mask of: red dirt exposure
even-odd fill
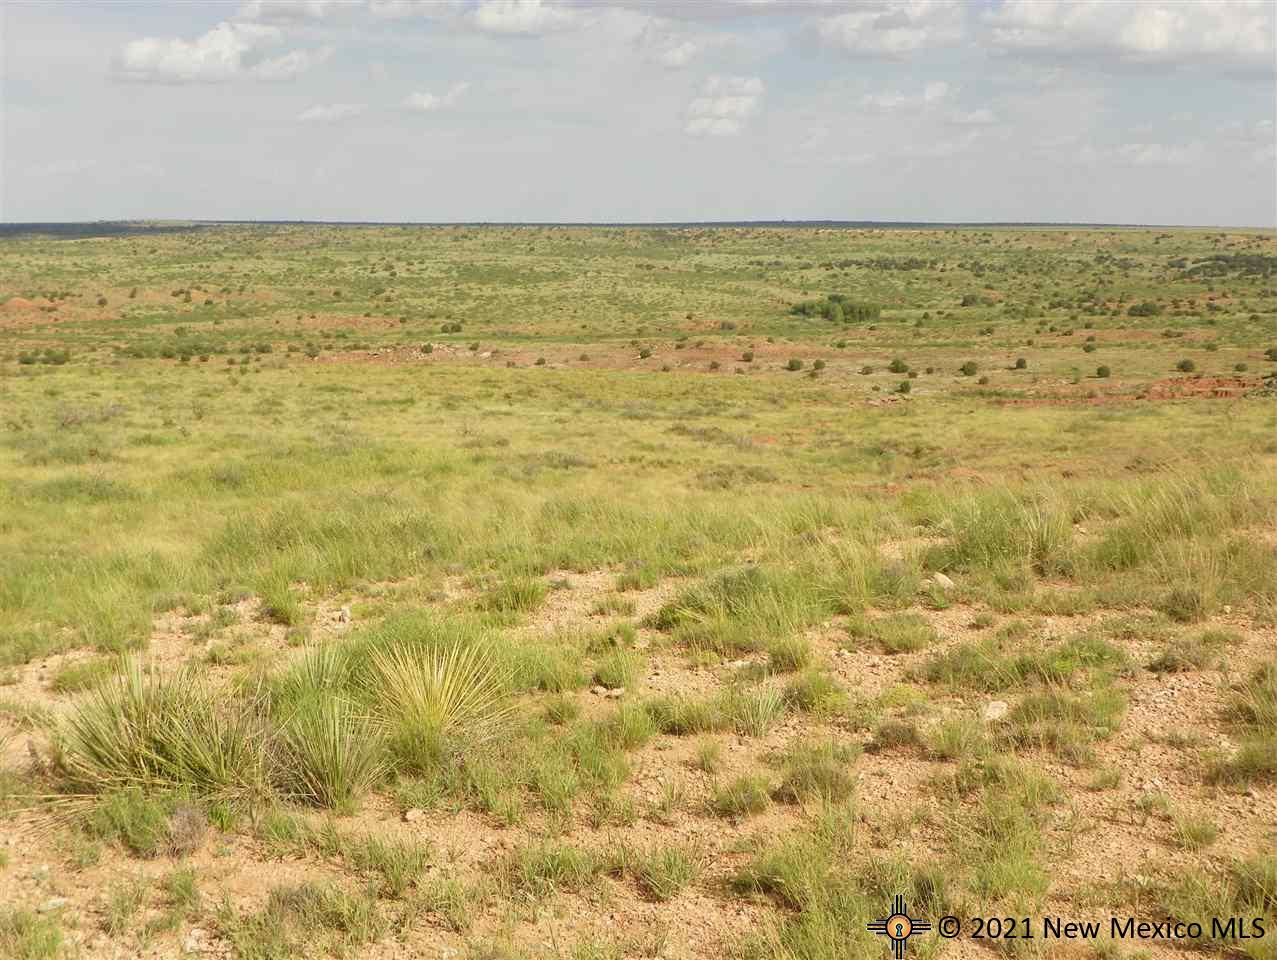
[[[1225,399],[1239,397],[1262,385],[1258,378],[1229,377],[1178,377],[1159,380],[1149,384],[1142,395],[1146,399],[1160,400],[1181,399]]]
[[[1057,406],[1100,406],[1132,401],[1145,400],[1164,401],[1187,400],[1236,399],[1264,386],[1260,378],[1224,377],[1202,377],[1168,378],[1152,382],[1137,393],[1124,392],[1059,394],[1037,397],[999,400],[1000,405],[1036,407]]]

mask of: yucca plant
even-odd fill
[[[204,795],[235,797],[259,796],[267,790],[266,759],[269,738],[250,710],[240,704],[222,705],[204,680],[187,669],[168,677],[131,659],[124,661],[117,675],[93,690],[83,704],[68,716],[58,737],[60,767],[74,785],[93,790],[129,785],[191,788]]]
[[[480,742],[492,736],[509,712],[504,702],[508,688],[508,671],[494,658],[486,644],[455,644],[425,648],[405,643],[371,652],[372,675],[370,694],[376,715],[386,728],[396,755],[409,766],[426,767],[438,761],[451,746]]]
[[[296,709],[302,702],[311,697],[340,695],[348,686],[351,675],[350,657],[345,649],[335,644],[311,646],[278,680],[271,684],[272,707],[277,715],[282,710]]]
[[[348,701],[337,696],[305,700],[284,724],[278,758],[278,776],[284,789],[296,799],[341,812],[349,812],[356,808],[361,797],[385,775],[384,742],[375,724]]]

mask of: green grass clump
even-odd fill
[[[781,758],[781,781],[772,793],[773,799],[785,803],[798,803],[813,800],[836,802],[848,798],[855,789],[855,776],[851,768],[858,754],[854,748],[829,741],[821,743],[797,743],[791,746]]]
[[[770,797],[771,787],[766,777],[746,774],[738,777],[726,784],[716,788],[710,800],[710,809],[716,816],[738,818],[761,813],[770,806]]]
[[[63,952],[64,938],[58,914],[39,914],[29,910],[5,907],[0,909],[0,954],[18,960],[56,960]]]
[[[929,569],[998,572],[1022,567],[1042,576],[1068,575],[1075,566],[1072,524],[1066,512],[1051,504],[1022,502],[1006,490],[963,498],[949,509],[942,523],[952,532],[948,542],[931,550],[924,561]]]
[[[538,898],[542,898],[560,890],[575,891],[582,890],[605,866],[591,853],[565,844],[553,842],[542,842],[520,848],[507,859],[501,873],[501,878],[512,893]]]
[[[727,727],[731,720],[724,710],[721,700],[680,694],[666,696],[646,701],[642,706],[661,733],[680,736],[719,731]]]
[[[375,896],[365,893],[352,893],[339,886],[308,883],[272,889],[263,909],[253,913],[241,913],[224,900],[216,912],[216,926],[220,935],[229,942],[236,956],[248,960],[281,960],[300,955],[348,955],[357,948],[381,938],[389,928],[389,923],[379,910]]]
[[[1250,924],[1250,918],[1271,918],[1277,905],[1277,856],[1262,854],[1250,858],[1232,860],[1223,872],[1207,871],[1199,868],[1177,869],[1174,880],[1156,893],[1155,908],[1162,917],[1220,917],[1221,927],[1234,917],[1246,918],[1242,929],[1234,928],[1230,937],[1222,929],[1217,932],[1209,922],[1203,923],[1203,947],[1223,953],[1235,952],[1252,960],[1272,960],[1273,951],[1270,945],[1271,929],[1269,922],[1262,923],[1267,933],[1263,939],[1255,938],[1256,931]],[[1237,934],[1250,934],[1248,939]]]
[[[798,637],[791,637],[774,642],[768,649],[768,662],[771,669],[776,672],[785,673],[794,672],[805,668],[810,665],[812,658],[811,646],[805,639]]]
[[[1121,691],[1111,686],[1102,686],[1089,693],[1076,694],[1064,689],[1052,688],[1025,696],[1010,711],[1006,736],[1013,744],[1051,750],[1074,762],[1086,762],[1090,756],[1090,745],[1094,740],[1107,738],[1117,731],[1126,708],[1126,699]]]
[[[1082,633],[1048,646],[1025,649],[1020,645],[996,636],[976,644],[966,643],[960,644],[931,659],[920,668],[917,675],[930,682],[947,684],[990,692],[998,692],[1031,683],[1057,684],[1072,680],[1078,673],[1120,670],[1126,668],[1127,658],[1123,651],[1098,635]]]
[[[665,846],[642,857],[635,871],[638,884],[643,893],[654,901],[663,902],[671,900],[694,880],[699,871],[699,860],[688,850],[675,846]]]
[[[922,748],[923,738],[916,725],[911,721],[900,719],[887,719],[878,724],[870,741],[864,749],[868,752],[875,753],[887,750]]]
[[[926,617],[915,613],[903,613],[888,616],[871,622],[868,627],[868,634],[879,646],[883,652],[890,654],[909,653],[922,650],[936,641],[937,633]]]
[[[64,664],[56,671],[50,684],[51,688],[54,692],[64,694],[81,692],[95,686],[115,672],[119,663],[113,658],[98,658]]]
[[[598,661],[593,672],[593,681],[609,689],[632,689],[644,675],[646,670],[646,661],[640,654],[624,649],[619,649],[611,652]]]
[[[846,693],[836,681],[826,673],[815,669],[808,669],[792,679],[786,684],[783,694],[785,702],[791,709],[820,716],[832,716],[843,712],[848,705],[848,698]]]
[[[1194,851],[1203,849],[1213,843],[1219,837],[1220,829],[1211,819],[1192,817],[1175,817],[1173,827],[1173,838],[1178,845],[1188,850]]]
[[[786,709],[786,704],[782,690],[765,687],[751,690],[731,690],[724,699],[724,710],[737,733],[743,736],[763,737],[783,715]]]
[[[94,804],[85,819],[85,828],[94,838],[118,841],[125,849],[137,856],[149,858],[159,856],[167,846],[169,803],[148,797],[140,788],[133,787],[106,794]]]
[[[649,620],[651,626],[664,631],[673,631],[676,639],[690,648],[720,655],[743,653],[778,644],[831,611],[831,600],[811,577],[794,570],[755,566],[727,570],[682,593],[657,611]]]
[[[1233,756],[1216,760],[1206,773],[1209,781],[1240,786],[1277,781],[1277,662],[1270,661],[1260,664],[1248,679],[1235,685],[1225,711],[1225,718],[1244,738]]]
[[[1237,639],[1222,631],[1204,631],[1196,635],[1180,637],[1169,640],[1147,665],[1147,669],[1155,673],[1175,673],[1202,670],[1219,663],[1221,652],[1225,647],[1236,643]]]
[[[543,604],[549,592],[549,587],[543,580],[527,577],[517,577],[508,580],[491,589],[480,598],[478,605],[481,610],[500,613],[525,613],[534,611]]]

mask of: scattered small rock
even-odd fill
[[[614,699],[622,697],[625,693],[625,687],[619,687],[607,690],[606,689],[605,696]]]
[[[998,721],[1006,716],[1009,711],[1009,705],[1006,701],[998,700],[988,702],[983,711],[983,720],[987,723]]]
[[[936,572],[933,577],[934,583],[944,589],[951,589],[955,586],[954,581],[942,572]]]
[[[202,952],[210,948],[206,942],[207,932],[200,927],[194,927],[189,932],[186,938],[184,939],[182,948],[184,952],[189,954]]]
[[[608,692],[606,687],[599,685],[594,685],[591,689],[591,693],[597,696],[606,696]]]
[[[68,905],[70,901],[65,897],[51,897],[37,906],[37,913],[48,913],[62,908]]]
[[[418,808],[411,808],[405,811],[402,818],[404,822],[411,823],[422,820],[426,814],[425,810]]]

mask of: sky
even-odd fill
[[[255,0],[155,3],[0,0],[0,222],[117,219],[239,219],[629,222],[739,220],[1051,221],[1277,227],[1277,0],[1058,0],[865,0],[859,3],[779,0],[561,0]]]

